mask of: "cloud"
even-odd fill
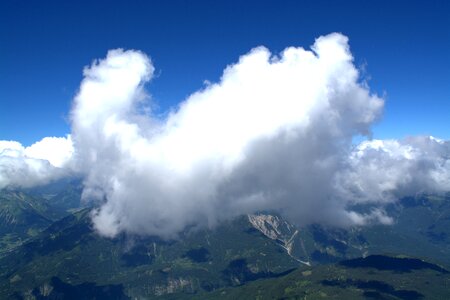
[[[279,55],[273,55],[265,47],[259,47],[242,56],[237,63],[227,67],[218,83],[212,83],[190,96],[164,120],[140,114],[139,107],[146,98],[142,87],[152,76],[154,69],[149,58],[139,51],[110,50],[106,59],[96,62],[87,70],[72,112],[72,125],[76,164],[85,175],[84,197],[104,201],[93,214],[93,221],[100,233],[111,237],[122,231],[139,234],[152,234],[170,238],[189,226],[212,226],[221,221],[246,213],[269,209],[278,211],[297,223],[322,222],[341,225],[359,223],[366,217],[346,210],[346,200],[335,197],[334,179],[337,172],[345,166],[353,134],[370,134],[370,125],[380,117],[383,107],[383,100],[369,92],[366,87],[358,83],[358,71],[354,66],[346,37],[337,33],[318,38],[310,51],[292,47],[286,49]]]
[[[25,156],[32,158],[46,160],[54,167],[63,167],[71,158],[73,151],[73,147],[70,135],[66,137],[46,137],[30,146],[25,148],[24,151]]]
[[[341,171],[339,175],[339,185],[342,194],[356,202],[392,202],[401,197],[424,193],[441,193],[450,191],[450,142],[441,140],[431,137],[420,136],[412,137],[402,140],[375,140],[362,142],[352,153],[349,158],[349,168]]]
[[[367,82],[362,81],[349,49],[347,37],[334,33],[318,38],[310,50],[290,47],[277,55],[262,47],[257,47],[226,68],[218,83],[209,82],[170,111],[166,118],[160,118],[149,109],[151,98],[143,86],[153,78],[154,67],[149,57],[140,51],[118,49],[109,51],[105,59],[95,61],[84,69],[84,77],[71,111],[72,135],[66,138],[46,138],[26,149],[17,142],[0,142],[0,188],[10,185],[30,186],[75,173],[84,177],[83,198],[98,203],[92,214],[93,224],[100,234],[112,237],[122,232],[173,238],[187,228],[210,227],[239,215],[267,210],[277,212],[296,224],[320,223],[336,226],[364,225],[376,222],[388,224],[393,221],[383,210],[383,206],[405,195],[450,191],[450,142],[428,137],[414,137],[403,140],[366,140],[356,147],[351,143],[355,134],[370,137],[370,128],[382,115],[384,100],[370,92]],[[371,207],[367,213],[358,212],[354,207],[360,204]]]
[[[70,135],[66,137],[47,137],[36,143],[28,147],[22,146],[19,142],[13,141],[0,141],[0,189],[7,187],[30,187],[47,183],[67,175],[68,173],[65,168],[71,158],[73,148]]]

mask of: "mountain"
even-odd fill
[[[450,299],[450,272],[438,265],[414,258],[379,255],[372,255],[367,257],[343,261],[335,264],[312,267],[302,267],[283,277],[261,280],[237,287],[220,289],[211,293],[199,295],[196,299],[305,299],[403,299],[407,300],[426,299]]]
[[[52,185],[47,188],[43,187],[38,190],[29,189],[19,190],[14,190],[8,189],[0,190],[0,253],[6,251],[19,245],[28,239],[35,236],[55,221],[69,214],[71,210],[75,209],[80,207],[81,187],[79,183],[69,184],[63,183],[58,186]]]
[[[10,191],[0,191],[0,250],[6,250],[12,248],[28,238],[36,235],[52,223],[55,213],[49,205],[42,199],[30,196],[22,192]]]
[[[278,216],[271,214],[264,214],[250,215],[249,219],[253,226],[267,237],[274,240],[292,256],[300,262],[312,265],[337,262],[344,259],[372,254],[387,253],[399,253],[419,257],[431,259],[446,265],[450,265],[450,195],[441,196],[431,195],[419,195],[415,197],[407,197],[395,204],[390,205],[387,209],[388,214],[394,218],[394,225],[374,225],[344,229],[333,228],[316,225],[312,225],[302,228],[298,228],[288,223]]]
[[[74,179],[62,179],[51,183],[47,185],[30,188],[22,190],[24,193],[45,199],[45,200],[53,209],[59,213],[58,217],[65,216],[72,211],[76,210],[87,205],[81,202],[81,196],[83,188],[81,179]]]
[[[0,259],[0,294],[26,298],[30,291],[38,291],[39,296],[44,296],[47,292],[41,292],[55,287],[55,282],[76,286],[91,284],[98,286],[119,286],[131,297],[140,297],[144,295],[162,295],[180,292],[191,294],[201,291],[210,291],[224,286],[239,285],[255,279],[280,276],[297,267],[299,263],[291,257],[275,242],[256,232],[245,216],[224,224],[214,230],[204,230],[186,234],[177,241],[165,241],[155,238],[121,237],[110,239],[100,237],[92,230],[89,215],[89,210],[85,209],[54,223],[35,238],[24,244]]]
[[[312,296],[316,298],[324,294],[314,294],[315,289],[338,299],[365,297],[384,299],[415,299],[401,297],[412,295],[419,297],[440,296],[445,288],[440,289],[435,286],[448,287],[449,280],[446,272],[440,272],[450,267],[450,196],[420,196],[403,199],[398,203],[387,208],[396,221],[393,225],[381,225],[344,229],[329,228],[317,225],[299,228],[273,213],[262,213],[244,216],[222,224],[216,228],[185,232],[177,240],[165,241],[154,237],[122,236],[112,239],[100,237],[93,231],[88,208],[70,213],[16,247],[0,255],[0,294],[8,298],[27,299],[103,299],[151,298],[224,297],[235,298],[240,295],[272,295],[276,298]],[[413,261],[400,260],[414,265],[422,262],[436,267],[414,269],[390,270],[378,269],[364,263],[380,256],[381,265],[395,265],[396,260],[404,259],[405,254]],[[54,193],[48,200],[58,195],[58,199],[79,197],[79,190],[75,189]],[[357,261],[357,257],[363,257],[361,267],[354,267],[341,261]],[[420,280],[421,284],[412,287],[413,280]]]

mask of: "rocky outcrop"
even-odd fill
[[[310,263],[306,261],[301,260],[293,254],[293,248],[295,243],[295,239],[299,232],[295,227],[277,216],[266,214],[249,214],[248,219],[254,228],[258,230],[267,237],[278,242],[276,243],[286,250],[287,254],[296,260],[303,264],[310,265]]]
[[[169,278],[166,285],[156,285],[154,289],[154,294],[157,296],[161,296],[167,294],[171,294],[176,292],[187,291],[192,291],[193,289],[193,284],[192,280],[183,278],[179,277],[181,278]]]

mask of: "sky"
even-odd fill
[[[300,226],[316,223],[341,227],[395,223],[385,207],[406,196],[449,193],[450,189],[449,90],[450,68],[449,1],[244,1],[206,1],[50,2],[1,1],[0,8],[0,189],[31,188],[64,179],[82,179],[82,201],[93,204],[91,215],[93,226],[102,236],[113,237],[123,232],[172,239],[187,229],[208,228],[241,215],[271,211]]]
[[[90,65],[94,59],[104,58],[109,50],[118,48],[139,50],[149,56],[155,69],[151,82],[145,87],[151,95],[154,111],[163,115],[205,85],[205,81],[218,82],[226,66],[237,62],[240,56],[261,44],[274,53],[278,53],[289,46],[309,48],[317,37],[338,31],[348,37],[355,66],[359,68],[371,91],[385,98],[384,115],[373,127],[373,137],[381,139],[406,137],[412,135],[432,135],[446,140],[450,137],[450,1],[198,1],[6,1],[0,2],[0,140],[15,140],[27,146],[47,136],[63,136],[70,133],[69,112],[83,76],[83,68]]]

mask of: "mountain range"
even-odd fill
[[[375,225],[347,228],[333,228],[315,224],[303,227],[295,226],[276,214],[268,212],[242,216],[209,229],[188,229],[177,238],[169,241],[150,236],[145,237],[122,234],[115,238],[100,237],[91,226],[90,207],[81,202],[82,185],[78,180],[34,189],[0,191],[0,296],[9,299],[176,299],[192,298],[201,299],[218,298],[239,299],[305,299],[329,298],[334,299],[444,299],[450,296],[450,195],[420,195],[404,198],[386,208],[395,221],[393,225]]]

